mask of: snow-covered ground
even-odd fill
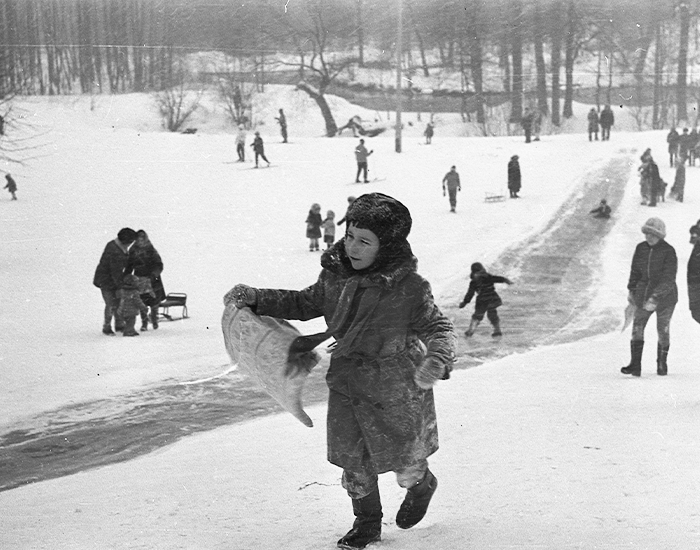
[[[611,157],[625,155],[631,164],[628,191],[612,222],[591,308],[624,307],[629,260],[646,217],[660,215],[678,252],[680,301],[673,319],[669,377],[657,379],[652,367],[656,338],[650,324],[643,378],[631,380],[618,374],[628,357],[629,334],[612,333],[566,345],[542,348],[454,374],[435,389],[442,446],[430,463],[441,483],[426,520],[409,532],[399,532],[392,519],[403,495],[390,476],[382,476],[386,527],[381,548],[413,549],[512,548],[697,548],[700,541],[700,470],[697,466],[700,375],[696,325],[686,309],[685,267],[690,249],[687,228],[700,217],[700,169],[688,168],[685,203],[667,202],[653,210],[639,206],[635,167],[642,150],[651,146],[666,181],[674,181],[665,156],[665,132],[632,133],[623,116],[610,141],[590,143],[582,133],[542,137],[542,141],[526,145],[522,137],[460,138],[446,129],[425,147],[418,127],[407,128],[402,155],[395,154],[392,134],[369,140],[371,175],[387,179],[368,185],[354,185],[354,138],[319,139],[323,126],[311,102],[287,88],[267,97],[258,112],[272,168],[256,170],[235,163],[233,135],[212,104],[190,124],[201,129],[196,135],[163,134],[148,97],[28,98],[20,103],[35,131],[33,160],[19,166],[2,164],[18,180],[18,202],[0,194],[0,286],[4,289],[0,314],[0,413],[2,433],[35,423],[43,412],[85,401],[114,397],[143,387],[216,375],[229,367],[220,332],[223,294],[236,283],[298,289],[316,280],[320,255],[307,251],[304,220],[312,202],[343,215],[347,196],[377,190],[397,197],[411,209],[415,224],[410,237],[422,273],[432,284],[438,303],[448,304],[466,290],[469,263],[481,260],[487,267],[505,248],[541,230],[569,196]],[[132,461],[0,493],[0,545],[4,548],[278,548],[329,548],[352,524],[349,500],[338,483],[339,471],[325,462],[324,406],[309,408],[316,427],[309,430],[285,413],[196,435]],[[187,293],[191,318],[133,338],[106,338],[100,333],[102,300],[91,279],[102,248],[124,226],[146,229],[164,259],[166,291]],[[484,203],[484,194],[505,191],[507,160],[518,153],[523,174],[522,200]],[[457,214],[451,214],[439,182],[453,163],[463,178]],[[280,106],[288,113],[291,144],[282,146],[272,116]],[[339,122],[359,111],[339,100]],[[577,120],[583,121],[589,106],[577,105]],[[308,322],[302,331],[319,331],[319,322]],[[471,312],[460,309],[455,320],[464,321]]]

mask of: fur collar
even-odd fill
[[[405,245],[399,247],[386,262],[382,262],[380,257],[378,260],[380,267],[376,269],[369,268],[368,270],[357,271],[353,269],[344,247],[344,241],[342,238],[322,254],[321,261],[322,267],[330,272],[343,278],[349,278],[356,275],[365,276],[368,281],[388,290],[393,288],[410,273],[417,272],[417,260],[413,254],[408,243],[404,241]],[[379,252],[386,257],[386,249]]]

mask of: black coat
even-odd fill
[[[93,282],[95,286],[104,290],[116,290],[121,287],[123,275],[127,266],[129,257],[128,250],[122,247],[116,239],[109,242],[105,247],[95,272]]]
[[[493,309],[502,305],[502,301],[500,297],[497,293],[494,286],[497,283],[507,283],[509,280],[501,276],[493,275],[483,272],[471,274],[471,281],[467,292],[463,300],[464,305],[469,303],[475,294],[477,295],[476,302],[476,309],[481,310]]]
[[[689,303],[689,308],[692,310],[700,309],[700,243],[696,243],[693,248],[688,262],[687,271],[687,280]]]
[[[638,244],[633,256],[627,289],[633,293],[636,306],[641,308],[648,299],[654,298],[660,307],[668,306],[678,302],[678,292],[675,280],[677,272],[677,256],[674,248],[663,239],[652,247],[645,241]]]
[[[153,245],[149,243],[145,246],[139,248],[135,243],[131,248],[129,252],[129,262],[126,271],[131,272],[138,277],[149,277],[151,281],[151,285],[155,293],[155,298],[154,303],[158,303],[164,300],[166,296],[161,276],[164,266],[161,257]]]
[[[600,126],[604,128],[609,128],[614,125],[614,115],[613,111],[609,108],[605,108],[601,111],[599,119]]]
[[[516,192],[521,189],[521,174],[518,159],[511,159],[508,164],[508,189]]]

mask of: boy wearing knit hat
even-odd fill
[[[434,301],[429,283],[416,272],[417,261],[407,240],[412,225],[411,212],[398,200],[380,193],[370,193],[357,198],[348,209],[346,236],[323,253],[321,261],[322,270],[316,283],[301,291],[260,289],[238,284],[225,296],[225,303],[251,307],[255,313],[279,318],[304,320],[324,316],[331,336],[336,339],[326,380],[329,387],[329,399],[327,416],[328,460],[343,469],[342,484],[351,499],[355,519],[352,529],[336,543],[341,548],[361,548],[381,539],[382,509],[378,486],[378,474],[395,471],[399,485],[408,490],[396,517],[396,523],[402,530],[412,527],[423,519],[438,482],[429,469],[427,460],[438,448],[436,415],[432,387],[437,380],[448,378],[455,352],[455,338],[452,324],[441,312]]]
[[[621,369],[621,373],[641,376],[641,362],[644,345],[644,331],[651,314],[656,313],[658,338],[657,353],[657,375],[667,375],[667,358],[670,346],[670,322],[678,297],[676,282],[677,260],[675,249],[665,241],[666,231],[665,224],[661,219],[653,217],[648,219],[641,229],[646,239],[637,245],[632,261],[628,285],[628,302],[636,307],[633,321],[630,364]]]

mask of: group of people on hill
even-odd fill
[[[591,108],[587,116],[588,122],[588,133],[589,141],[598,140],[598,134],[600,129],[601,135],[601,140],[605,141],[609,140],[611,127],[614,125],[614,113],[609,105],[605,105],[599,115],[595,108]]]
[[[262,139],[259,131],[255,131],[253,142],[251,143],[255,156],[255,168],[259,168],[259,160],[260,158],[266,162],[269,167],[270,163],[265,154],[263,137]],[[244,124],[240,124],[236,136],[236,147],[238,158],[237,162],[245,162],[245,149],[247,134]]]
[[[669,161],[671,167],[680,165],[684,165],[687,160],[689,166],[694,166],[696,158],[700,158],[700,135],[696,127],[691,131],[687,128],[683,128],[682,132],[680,135],[674,126],[669,132],[666,139],[668,145]]]
[[[319,240],[322,236],[328,250],[335,242],[336,229],[335,214],[334,210],[328,210],[324,220],[321,215],[321,206],[317,203],[313,203],[310,209],[306,221],[306,236],[309,240],[309,251],[319,251]],[[337,222],[337,226],[343,225],[347,219],[347,213],[356,199],[356,196],[348,196],[347,199],[348,204],[346,214]]]
[[[120,331],[125,337],[138,336],[135,326],[137,315],[141,317],[141,331],[147,331],[149,319],[154,330],[158,328],[158,306],[166,297],[161,275],[163,268],[162,259],[150,240],[145,230],[141,229],[136,231],[128,227],[119,230],[116,238],[106,244],[94,274],[93,284],[100,289],[105,306],[102,333],[111,336]],[[114,329],[111,327],[114,319]]]

